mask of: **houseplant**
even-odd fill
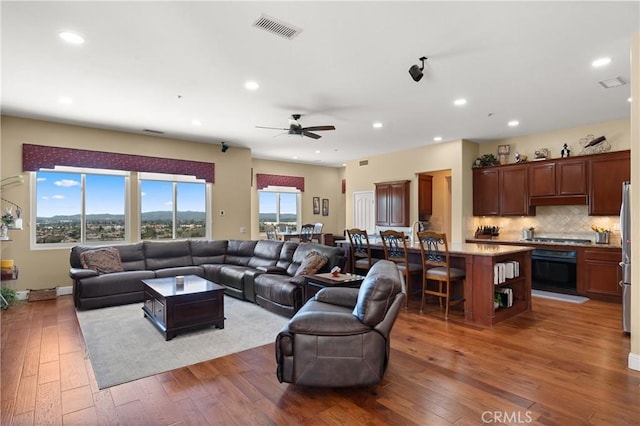
[[[3,287],[0,289],[0,293],[5,300],[10,306],[17,298],[17,292],[14,290],[9,288]]]

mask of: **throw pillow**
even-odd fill
[[[119,251],[115,248],[111,247],[85,251],[80,254],[80,260],[83,268],[96,270],[99,274],[103,274],[115,272],[124,272]]]
[[[317,273],[328,261],[328,257],[324,256],[316,251],[310,251],[307,255],[302,263],[296,271],[295,276],[302,275],[309,275]]]

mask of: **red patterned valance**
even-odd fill
[[[342,194],[345,194],[346,192],[346,179],[342,179],[341,184],[341,190]]]
[[[265,188],[269,186],[276,186],[293,187],[298,189],[302,192],[304,192],[304,177],[284,176],[280,175],[262,174],[256,174],[257,189],[260,190]]]
[[[199,179],[203,179],[207,182],[215,182],[215,164],[212,163],[124,154],[68,148],[23,144],[23,171],[36,171],[42,168],[53,168],[57,166],[65,166],[143,172],[173,174],[194,176]]]

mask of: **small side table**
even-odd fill
[[[314,297],[319,290],[326,287],[338,287],[359,288],[365,278],[365,276],[353,274],[352,273],[340,274],[335,278],[331,273],[321,273],[323,274],[306,275],[304,276],[305,280],[304,289],[304,300],[305,302]]]

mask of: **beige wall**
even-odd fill
[[[344,169],[340,168],[308,165],[259,159],[252,159],[254,177],[251,198],[252,223],[258,224],[258,189],[255,184],[255,175],[259,173],[275,174],[289,176],[305,176],[305,190],[302,194],[302,211],[301,224],[323,222],[323,233],[343,234],[345,227],[345,194],[342,194],[342,179],[344,175]],[[329,216],[314,215],[312,197],[329,200]],[[260,235],[256,225],[252,233],[252,239],[264,238],[264,235]]]
[[[13,242],[5,242],[1,244],[2,258],[13,258],[20,271],[19,280],[4,283],[17,291],[72,285],[68,275],[68,249],[30,250],[30,224],[29,173],[22,173],[22,143],[28,143],[42,145],[108,151],[112,152],[214,162],[216,182],[212,186],[213,213],[212,220],[212,237],[216,239],[234,238],[243,239],[250,238],[253,223],[250,209],[251,191],[251,151],[246,149],[231,148],[225,153],[221,153],[219,145],[205,144],[165,138],[161,138],[26,119],[1,116],[1,163],[2,178],[22,174],[25,178],[25,184],[9,188],[1,196],[22,206],[25,230],[9,232]],[[132,197],[131,211],[137,211],[137,197]],[[137,229],[138,218],[133,214],[132,229]],[[248,230],[246,234],[239,233],[242,226]],[[217,215],[220,210],[225,210],[225,216]],[[132,186],[132,193],[137,190]],[[137,238],[136,231],[132,237]]]
[[[472,175],[470,166],[478,154],[478,149],[476,144],[465,141],[456,141],[446,143],[426,145],[418,148],[390,153],[351,161],[347,163],[345,174],[347,188],[345,206],[347,227],[353,227],[353,193],[359,191],[375,191],[375,183],[400,180],[411,180],[410,221],[414,222],[418,217],[417,195],[418,197],[417,174],[422,172],[429,173],[441,171],[445,171],[451,175],[451,242],[461,242],[464,238],[466,217],[471,214],[472,206],[471,183]],[[358,164],[363,160],[368,160],[368,165],[364,166]]]

